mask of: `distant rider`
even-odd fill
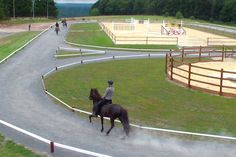
[[[60,31],[59,25],[58,21],[57,23],[56,21],[55,28],[56,33],[58,36],[59,29]]]

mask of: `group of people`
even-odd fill
[[[58,35],[59,31],[60,31],[60,27],[58,22],[56,22],[55,27],[56,34]],[[63,27],[66,27],[67,29],[67,22],[65,18],[63,21],[62,19],[62,23]]]

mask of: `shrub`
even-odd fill
[[[178,19],[182,19],[183,17],[183,15],[179,10],[176,14],[176,18]]]
[[[165,12],[164,16],[167,17],[169,16],[169,12]]]

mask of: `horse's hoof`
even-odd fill
[[[107,137],[109,134],[109,132],[107,132],[106,135]]]
[[[105,129],[101,129],[101,132],[105,131],[103,130]]]

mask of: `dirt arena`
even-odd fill
[[[214,69],[219,70],[224,69],[222,70],[227,71],[234,72],[235,74],[224,72],[223,74],[223,78],[229,79],[229,78],[233,80],[229,81],[231,80],[223,80],[223,86],[228,86],[236,88],[236,59],[234,59],[230,58],[232,59],[227,59],[223,62],[201,62],[193,64],[192,65]],[[192,67],[191,70],[192,72],[209,76],[218,77],[218,79],[212,78],[191,74],[191,79],[199,80],[202,81],[215,84],[220,85],[220,82],[221,72],[210,70],[208,70],[197,68]],[[216,92],[218,92],[220,91],[220,87],[215,86],[201,83],[193,81],[191,81],[191,85],[202,88],[212,90]],[[174,67],[173,72],[185,77],[188,78],[188,72],[184,72],[175,68]],[[173,75],[173,78],[182,82],[186,84],[188,84],[188,80],[183,78],[176,75]],[[226,93],[236,94],[236,89],[223,88],[222,91]],[[178,68],[184,69],[188,71],[189,67],[188,65],[182,65]]]
[[[103,25],[116,36],[117,41],[114,43],[119,44],[146,44],[145,39],[146,41],[146,37],[149,37],[151,42],[148,43],[151,44],[158,44],[154,42],[154,40],[158,40],[159,44],[167,45],[168,45],[172,44],[177,42],[168,38],[172,38],[178,38],[178,45],[181,46],[207,46],[207,42],[208,38],[220,38],[222,39],[217,39],[218,41],[220,40],[220,43],[227,45],[227,44],[232,45],[236,45],[236,40],[222,36],[204,32],[184,27],[185,32],[187,33],[184,35],[175,35],[171,36],[165,35],[161,35],[161,27],[162,23],[158,23],[142,24],[137,23],[135,27],[136,27],[135,30],[114,30],[113,27],[116,23],[108,22],[102,22]],[[230,40],[232,42],[226,42]],[[128,37],[130,39],[125,39]],[[162,41],[160,40],[164,40],[164,42]],[[131,24],[126,24],[129,25]]]
[[[0,38],[2,38],[10,35],[15,33],[28,31],[29,29],[29,24],[11,25],[13,26],[5,25],[1,24],[0,27]],[[54,23],[32,23],[31,26],[31,31],[41,31],[51,26]]]

